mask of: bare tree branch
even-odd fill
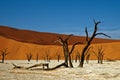
[[[86,39],[87,43],[88,41],[88,34],[87,27],[85,27]]]
[[[73,44],[72,48],[69,53],[70,55],[74,49],[76,45],[81,44],[83,43],[81,42],[77,42]]]
[[[3,49],[5,50],[1,50],[0,49],[1,53],[6,53],[8,49],[8,48]]]
[[[72,35],[73,37],[73,34],[70,34],[65,40],[66,43]]]
[[[98,49],[96,53],[93,51],[93,53],[97,56],[98,60],[98,63],[102,64],[103,63],[103,59],[104,55],[103,53],[104,51],[102,47],[103,46],[99,47],[98,48]]]
[[[98,57],[99,57],[93,50],[92,52]]]
[[[57,40],[54,42],[59,42],[62,46],[63,44],[61,40]]]
[[[44,71],[44,66],[46,66],[48,70],[49,68],[49,64],[47,63],[41,63],[32,65],[27,67],[23,66],[19,66],[13,63],[12,63],[14,67],[13,69],[23,69],[27,70],[35,67],[42,66]]]
[[[85,53],[84,57],[86,54],[87,56],[87,52],[88,53],[90,49],[93,49],[93,46],[90,46]]]
[[[57,37],[60,42],[64,42],[62,38],[59,36],[57,36]]]
[[[93,21],[95,25],[95,30],[97,30],[97,25],[102,22],[98,21],[96,22],[94,18]]]
[[[99,35],[103,35],[109,38],[111,38],[111,37],[103,33],[96,33],[95,36]]]

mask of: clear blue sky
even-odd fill
[[[44,32],[61,33],[69,34],[73,33],[72,34],[84,36],[85,34],[84,30],[85,26],[87,26],[90,33],[93,31],[93,18],[97,21],[101,21],[102,23],[97,27],[99,27],[99,31],[97,32],[103,32],[111,36],[113,40],[114,39],[120,39],[120,0],[0,0],[0,25],[3,25],[21,29],[26,29]],[[102,37],[104,36],[99,36]]]

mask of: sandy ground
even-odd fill
[[[74,66],[74,68],[62,68],[64,67],[54,70],[50,71],[36,70],[27,70],[13,69],[13,67],[12,63],[14,63],[21,66],[28,66],[40,63],[44,63],[44,61],[40,60],[42,61],[35,62],[37,61],[32,61],[28,64],[29,63],[25,60],[7,60],[9,61],[5,61],[5,63],[0,63],[0,80],[120,80],[120,61],[110,62],[104,61],[104,64],[97,64],[97,61],[95,60],[90,61],[89,64],[87,64],[85,63],[83,68],[81,68],[77,67],[79,63],[77,63],[73,62]],[[50,67],[53,67],[57,65],[58,64],[62,63],[63,61],[58,62],[54,60],[51,60],[53,61],[49,62]],[[38,67],[41,68],[43,67]]]

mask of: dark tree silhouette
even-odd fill
[[[81,60],[80,65],[79,63],[79,67],[83,67],[85,56],[86,51],[91,44],[92,40],[98,35],[103,35],[110,38],[111,37],[103,33],[97,33],[98,27],[97,27],[99,23],[102,23],[100,22],[96,22],[94,19],[94,30],[92,35],[89,39],[88,36],[87,26],[85,29],[86,37],[86,44],[82,51]]]
[[[30,62],[30,60],[31,60],[33,55],[30,53],[28,53],[26,54],[28,62]]]
[[[7,52],[8,49],[6,49],[8,48],[4,49],[0,51],[2,53],[0,54],[2,57],[2,63],[4,63],[5,57],[6,56],[10,53]]]
[[[59,36],[57,36],[58,40],[57,40],[63,47],[63,49],[65,61],[64,64],[65,62],[66,67],[73,67],[73,65],[71,61],[71,55],[74,49],[77,44],[81,44],[81,42],[77,42],[73,44],[71,50],[69,50],[68,45],[68,40],[69,40],[72,35],[73,37],[73,34],[70,34],[67,38],[66,37],[64,41],[63,38]],[[69,65],[68,63],[69,61]]]

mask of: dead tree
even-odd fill
[[[78,59],[80,63],[80,54],[78,50],[75,54],[75,61],[76,63]]]
[[[97,48],[99,49],[98,50],[96,54],[93,50],[93,53],[97,56],[98,62],[98,63],[103,64],[104,52],[103,54],[104,51],[102,46]]]
[[[81,62],[79,63],[79,67],[83,67],[85,56],[86,51],[91,44],[92,40],[98,35],[103,35],[110,38],[111,37],[103,33],[97,33],[98,27],[97,27],[99,23],[102,23],[100,22],[96,22],[94,19],[94,30],[92,35],[89,39],[88,36],[87,26],[85,29],[86,37],[86,44],[83,49],[82,52],[81,58]]]
[[[62,37],[59,36],[57,36],[58,40],[57,40],[63,46],[64,58],[65,58],[65,62],[64,62],[66,66],[66,67],[73,67],[73,65],[71,61],[71,55],[75,47],[77,44],[80,44],[81,42],[77,42],[73,44],[73,45],[70,51],[68,47],[68,41],[70,39],[71,36],[74,36],[72,34],[68,36],[67,38],[66,37],[64,41]],[[69,62],[69,64],[68,63]],[[68,66],[69,65],[69,66]]]
[[[45,56],[42,56],[43,59],[45,63],[46,61]]]
[[[60,53],[56,53],[57,59],[58,61],[58,63],[61,57]]]
[[[87,65],[89,63],[90,53],[90,49],[94,49],[93,48],[91,45],[87,50],[85,54],[86,60]]]
[[[86,62],[88,65],[89,62],[90,54],[86,55]]]
[[[50,56],[49,56],[48,61],[49,63],[51,59],[52,61],[52,57]]]
[[[7,48],[2,50],[1,50],[2,62],[3,63],[4,63],[5,57],[6,56],[10,53],[7,52],[8,49]]]
[[[60,55],[59,53],[57,60],[58,58],[58,63],[59,61],[61,56]]]
[[[47,63],[48,62],[50,62],[50,58],[51,60],[50,55],[50,54],[49,50],[45,50],[45,55]]]
[[[38,62],[39,56],[37,52],[36,55],[36,62]]]
[[[26,54],[28,62],[30,62],[30,60],[31,60],[33,55],[30,53],[28,53]]]
[[[43,63],[35,64],[31,66],[27,67],[23,66],[19,66],[13,63],[12,63],[14,67],[13,69],[27,69],[25,70],[30,69],[40,66],[44,67],[42,68],[44,71],[46,65],[47,69],[49,69],[49,64],[47,63]]]
[[[75,55],[71,54],[71,59],[73,63],[74,60],[74,56]]]

